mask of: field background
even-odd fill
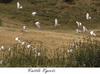
[[[81,21],[85,27],[86,26],[89,30],[95,30],[97,35],[96,40],[100,41],[100,1],[98,0],[72,0],[72,2],[64,2],[64,0],[19,0],[19,2],[23,5],[23,9],[19,10],[16,8],[16,4],[17,0],[13,0],[11,3],[3,4],[5,3],[0,3],[0,45],[2,45],[6,46],[6,48],[14,45],[15,43],[16,45],[15,37],[19,37],[23,39],[23,40],[27,40],[34,43],[34,41],[41,42],[42,42],[44,47],[49,51],[48,54],[50,56],[52,56],[52,52],[56,51],[54,50],[63,46],[67,46],[69,44],[73,42],[73,40],[77,41],[81,40],[85,37],[87,37],[90,35],[86,34],[77,34],[75,31],[77,27],[77,23],[76,25],[75,21]],[[54,29],[54,19],[58,17],[59,23],[62,25]],[[34,22],[36,21],[40,21],[41,25],[41,30],[38,30],[35,25]],[[92,18],[92,19],[88,21],[85,19],[85,15],[88,11],[89,12]],[[26,33],[22,32],[22,28],[25,24],[28,28],[28,31],[30,31]],[[30,14],[34,11],[38,12],[36,13],[38,14],[34,17]],[[93,38],[95,38],[94,36]]]

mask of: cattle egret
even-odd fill
[[[40,52],[38,52],[37,55],[40,56]]]
[[[59,19],[55,18],[55,22],[54,26],[56,27],[60,25],[59,23],[58,25],[58,20]]]
[[[17,3],[17,9],[22,9],[24,7],[22,6],[21,5],[18,1]]]
[[[31,46],[32,45],[27,45],[27,48],[30,48]]]
[[[55,27],[58,26],[58,20],[59,19],[55,18],[55,24],[54,25]]]
[[[25,26],[23,26],[23,31],[26,32],[27,32],[27,27]]]
[[[19,43],[21,43],[21,39],[20,41],[18,37],[16,37],[15,40]]]
[[[76,23],[78,27],[82,26],[82,23],[77,21],[76,22]]]
[[[23,30],[26,30],[26,26],[23,26]]]
[[[90,31],[90,35],[92,36],[96,36],[97,35],[93,32],[95,31]]]
[[[4,49],[4,46],[1,46],[1,49]]]
[[[20,39],[17,37],[14,39],[17,41]]]
[[[91,18],[89,14],[90,13],[86,13],[86,19],[88,20],[92,19]]]
[[[83,28],[83,32],[87,32],[88,30],[84,25]]]
[[[36,27],[39,29],[42,28],[40,26],[40,22],[36,21],[38,22],[35,22]]]
[[[35,16],[37,13],[38,12],[32,12],[32,16]]]
[[[76,22],[78,29],[76,29],[77,34],[78,33],[81,33],[82,31],[82,23],[78,21],[76,21]]]

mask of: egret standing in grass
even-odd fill
[[[89,13],[86,13],[86,19],[89,20],[91,19],[91,15],[90,17]]]
[[[27,27],[25,26],[23,26],[23,32],[27,32]]]
[[[3,44],[1,47],[2,51],[4,48]]]
[[[54,26],[56,27],[60,25],[58,22],[58,20],[59,19],[55,18],[55,22]]]
[[[35,23],[35,24],[38,29],[42,28],[40,26],[40,22],[38,21],[36,22]]]
[[[17,4],[17,9],[22,9],[23,7],[18,1]]]
[[[83,32],[88,32],[88,30],[84,25],[83,28]]]
[[[76,22],[76,23],[78,27],[82,26],[82,23],[77,21]]]
[[[37,56],[40,56],[42,54],[39,52],[38,51]]]
[[[78,21],[76,21],[77,26],[78,28],[76,30],[77,33],[81,33],[82,31],[82,23]]]
[[[0,48],[0,50],[4,50],[4,46],[2,45]]]
[[[17,41],[20,39],[17,37],[14,39]]]
[[[35,16],[37,13],[38,12],[32,12],[32,16]]]
[[[90,31],[90,35],[92,36],[96,36],[97,35],[93,32],[95,31]]]
[[[27,48],[30,48],[31,47],[30,43],[28,46],[27,44]]]
[[[19,43],[21,43],[21,39],[20,41],[18,36],[17,38],[16,36],[15,40]]]

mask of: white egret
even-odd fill
[[[17,38],[16,36],[15,40],[19,43],[21,43],[21,39],[20,41],[18,36]]]
[[[1,47],[2,51],[4,48],[3,44]]]
[[[38,21],[36,22],[35,23],[35,24],[38,29],[42,28],[40,26],[40,22]]]
[[[26,30],[26,26],[23,26],[23,30]]]
[[[26,32],[27,32],[27,27],[25,26],[23,26],[23,31]]]
[[[31,46],[32,45],[27,45],[27,48],[30,48]]]
[[[32,12],[32,16],[35,16],[37,13],[38,12]]]
[[[39,57],[41,53],[39,52],[37,54]]]
[[[17,37],[14,39],[17,41],[20,39]]]
[[[17,4],[17,9],[22,9],[23,7],[18,1]]]
[[[96,36],[97,35],[93,32],[95,31],[90,31],[90,35],[92,36]]]
[[[78,27],[82,26],[82,23],[77,21],[76,22],[76,23]]]
[[[88,30],[84,25],[83,28],[83,32],[88,32]]]
[[[89,20],[91,19],[91,15],[90,17],[89,13],[86,13],[86,19]]]
[[[59,19],[55,18],[55,22],[54,26],[56,27],[60,25],[58,22],[58,20]]]

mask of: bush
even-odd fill
[[[69,48],[73,50],[69,55],[69,59],[70,57],[69,61],[74,61],[74,63],[75,61],[74,66],[79,67],[100,67],[100,62],[99,64],[100,60],[100,41],[98,41],[89,37],[90,38],[86,38],[82,41],[77,42],[79,43],[75,42],[73,47]],[[72,66],[72,63],[71,64]]]
[[[0,3],[8,3],[14,0],[0,0]]]
[[[70,4],[74,3],[74,0],[65,0],[63,1]]]

